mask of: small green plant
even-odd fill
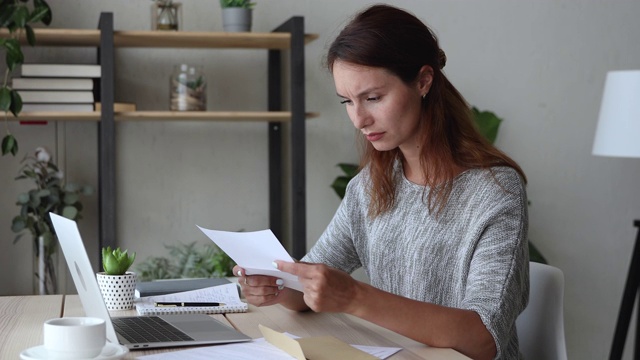
[[[232,7],[245,8],[252,9],[257,4],[248,0],[220,0],[220,4],[222,8],[228,8]]]
[[[132,265],[136,257],[136,253],[128,254],[127,250],[122,251],[120,248],[113,249],[109,246],[105,248],[102,248],[102,260],[104,272],[108,275],[124,275]]]
[[[189,244],[179,243],[176,245],[165,245],[165,248],[169,250],[169,257],[150,257],[136,267],[138,278],[142,281],[148,281],[160,279],[193,278],[204,278],[233,276],[232,270],[235,263],[228,255],[218,248],[215,244],[205,245],[201,248],[196,247],[196,241]]]

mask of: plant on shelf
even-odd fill
[[[12,231],[18,234],[12,242],[16,243],[23,235],[26,230],[30,233],[34,242],[34,289],[36,293],[45,294],[55,294],[57,290],[57,282],[55,257],[57,253],[57,239],[48,213],[52,212],[73,220],[81,219],[82,205],[79,198],[83,195],[90,195],[94,192],[91,186],[63,182],[63,174],[54,163],[46,149],[40,147],[35,150],[34,156],[27,154],[22,161],[22,166],[16,180],[27,179],[33,181],[35,187],[23,193],[19,194],[16,205],[20,206],[20,213],[12,219]]]
[[[128,250],[121,250],[120,247],[113,249],[109,246],[101,249],[103,271],[96,274],[97,280],[104,300],[108,310],[127,310],[132,308],[134,297],[137,278],[136,273],[128,271],[132,265],[136,257],[136,253],[128,253]]]
[[[223,29],[226,32],[247,32],[251,31],[252,19],[252,11],[256,4],[256,3],[249,0],[220,0],[220,4],[222,9]]]
[[[6,28],[9,32],[8,37],[0,37],[0,48],[5,50],[6,68],[3,81],[0,87],[0,111],[4,111],[4,120],[6,133],[2,141],[2,155],[11,154],[15,156],[18,151],[18,142],[9,130],[8,121],[9,111],[17,118],[22,108],[22,101],[18,92],[10,87],[9,83],[10,75],[18,66],[24,62],[24,57],[20,44],[20,37],[25,33],[28,44],[32,46],[35,44],[35,34],[30,24],[41,23],[48,26],[52,19],[51,9],[45,0],[0,0],[0,30]]]
[[[492,144],[495,142],[498,132],[499,127],[502,121],[495,113],[488,111],[480,111],[475,107],[471,108],[476,123],[481,134],[487,138]],[[339,197],[342,199],[344,196],[348,182],[358,173],[358,165],[346,163],[339,163],[338,165],[344,174],[336,177],[331,186]],[[530,261],[547,264],[547,260],[530,240],[529,243],[529,249]]]
[[[220,0],[220,4],[222,8],[233,8],[231,7],[240,8],[254,9],[256,3],[249,0]]]
[[[201,248],[196,248],[196,241],[189,244],[179,243],[176,245],[165,245],[165,248],[169,250],[169,257],[150,257],[136,267],[137,272],[141,281],[148,281],[160,279],[193,278],[204,278],[233,276],[232,269],[235,263],[231,258],[214,244],[205,245]]]

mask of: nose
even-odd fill
[[[355,128],[362,129],[371,124],[371,117],[369,113],[362,105],[354,104],[351,108],[349,114],[351,120]]]

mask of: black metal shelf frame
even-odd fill
[[[291,245],[290,254],[298,260],[306,253],[306,175],[305,110],[304,25],[304,18],[295,15],[272,31],[291,33],[290,47],[287,51],[289,56],[289,85],[288,92],[291,115],[289,140],[291,157],[288,159],[291,173],[291,200],[290,207]],[[98,129],[99,135],[99,175],[99,249],[108,246],[117,247],[115,232],[116,226],[116,190],[115,161],[116,157],[115,120],[113,108],[115,89],[115,74],[114,63],[115,55],[113,17],[113,13],[101,13],[98,26],[100,31],[100,45],[98,49],[98,57],[102,72],[100,83],[101,118]],[[281,181],[285,174],[282,151],[283,122],[268,122],[269,199],[269,227],[279,239],[283,239],[286,219],[282,216],[285,203],[285,182]],[[282,59],[285,54],[281,49],[269,49],[268,54],[268,111],[282,111],[284,106],[282,77],[284,73]]]

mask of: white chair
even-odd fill
[[[519,316],[516,321],[516,326],[519,339],[520,350],[526,360],[567,360],[564,327],[563,311],[564,277],[561,270],[552,266],[530,262],[530,293],[528,306]]]

